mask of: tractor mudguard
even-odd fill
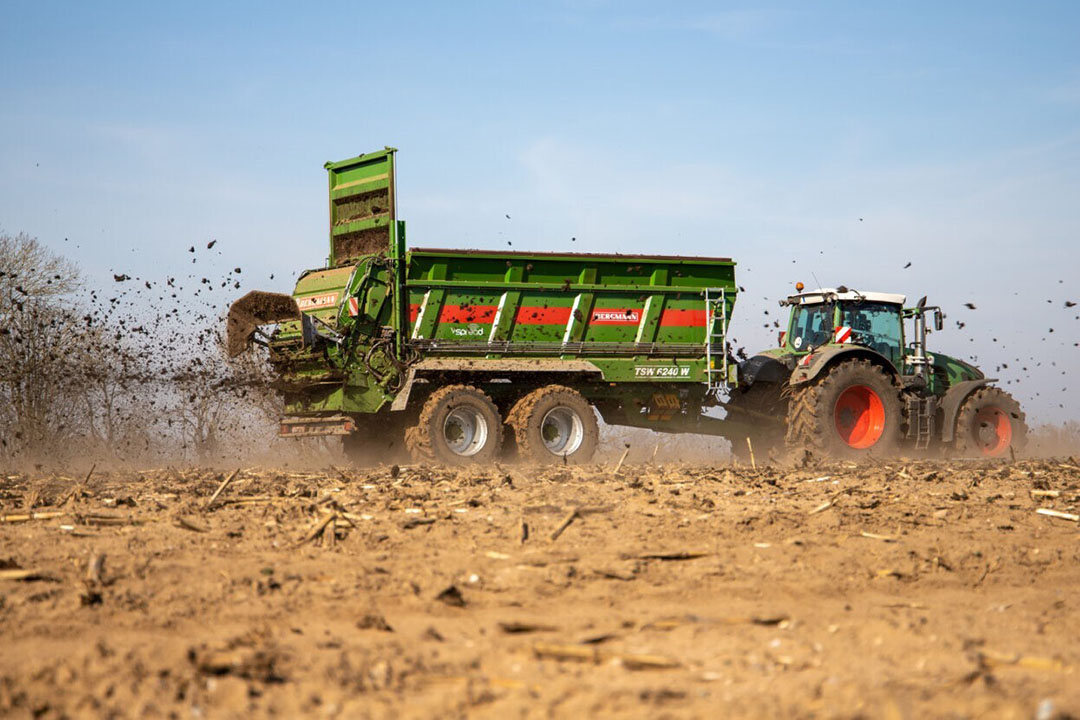
[[[740,385],[750,386],[757,382],[781,383],[787,380],[791,373],[788,366],[776,358],[768,355],[755,355],[738,365],[738,377]]]
[[[978,389],[994,381],[994,379],[983,378],[958,383],[947,390],[941,404],[943,411],[942,442],[951,442],[955,436],[956,417],[963,402]]]
[[[791,373],[789,384],[793,386],[804,384],[814,379],[829,367],[837,363],[841,358],[846,359],[862,358],[881,366],[893,377],[899,380],[899,376],[896,369],[889,359],[873,350],[860,345],[841,346],[829,345],[798,359],[795,370]]]

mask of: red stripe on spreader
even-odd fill
[[[665,309],[662,314],[661,318],[660,325],[666,327],[704,327],[707,323],[707,314],[705,310],[689,309]]]
[[[571,307],[530,307],[524,306],[519,308],[515,320],[517,324],[528,325],[566,325],[571,315]]]
[[[524,306],[518,308],[515,320],[517,324],[552,325],[565,325],[569,319],[571,312],[571,307],[534,307]],[[440,322],[493,322],[497,306],[461,306],[450,305],[443,307],[440,313]],[[420,304],[411,304],[409,310],[409,324],[415,324],[420,313]],[[473,317],[467,321],[465,317]]]
[[[498,306],[472,305],[446,305],[440,310],[439,323],[493,323]],[[518,308],[515,320],[517,324],[534,325],[566,325],[570,318],[572,310],[570,307],[555,307],[523,306]],[[707,314],[705,310],[687,309],[664,309],[659,325],[669,327],[704,327],[707,322]],[[606,313],[618,313],[626,311],[595,311],[592,320],[593,324],[602,324],[637,325],[639,321],[630,317],[617,319]],[[411,304],[409,308],[409,324],[414,326],[419,316],[420,304]],[[603,312],[607,316],[601,319],[594,316],[598,312]],[[631,311],[636,314],[640,317],[640,311]]]
[[[494,319],[498,307],[494,305],[444,305],[440,311],[439,322],[449,324],[476,323],[485,323],[490,324]]]
[[[491,323],[494,319],[498,306],[476,305],[445,305],[440,309],[439,323],[457,324],[468,323]],[[420,304],[410,304],[409,324],[414,324],[419,316]]]

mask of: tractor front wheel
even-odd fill
[[[880,457],[895,453],[900,445],[902,410],[897,386],[882,369],[865,360],[850,360],[835,366],[822,378],[797,390],[789,404],[786,444],[790,450],[808,451],[813,455],[824,457],[863,458],[871,454]]]
[[[1027,429],[1025,418],[1019,404],[1011,395],[996,387],[983,387],[976,391],[964,401],[957,416],[955,454],[964,457],[979,457],[990,458],[1004,456],[1023,448],[1026,443]]]

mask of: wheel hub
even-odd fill
[[[549,410],[544,416],[541,422],[541,435],[547,450],[556,455],[571,455],[580,447],[584,439],[584,424],[578,414],[570,408],[561,406]]]
[[[865,449],[871,447],[879,441],[885,430],[885,414],[884,405],[879,395],[872,389],[864,385],[858,385],[846,389],[838,398],[834,410],[834,424],[841,439],[849,446],[856,449]]]
[[[474,455],[484,448],[487,442],[488,432],[488,426],[487,421],[479,411],[467,406],[460,406],[453,409],[446,417],[443,427],[443,438],[450,451],[459,456],[466,457]]]
[[[981,409],[976,413],[975,426],[973,430],[975,443],[984,456],[994,456],[1004,452],[1010,445],[1012,438],[1012,426],[1008,415],[999,408],[995,407],[986,407]]]

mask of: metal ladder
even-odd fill
[[[706,308],[706,365],[707,383],[709,391],[714,392],[726,388],[728,376],[728,355],[726,347],[726,290],[722,288],[706,288],[704,292]],[[714,342],[719,339],[719,352],[722,357],[721,368],[714,368],[714,355],[717,351]],[[715,332],[716,313],[719,308],[720,332]]]
[[[908,439],[914,439],[916,449],[923,450],[928,449],[934,434],[934,415],[936,411],[936,404],[933,398],[926,398],[910,395],[907,399],[908,423]]]

